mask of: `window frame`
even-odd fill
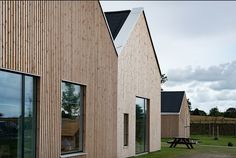
[[[124,148],[125,147],[129,146],[129,114],[128,113],[124,113],[124,125],[123,129],[124,127],[123,132],[123,138],[124,136],[123,143]]]
[[[19,128],[20,134],[19,133],[20,138],[18,138],[20,142],[21,146],[20,149],[20,158],[23,158],[24,156],[24,134],[26,133],[24,133],[25,107],[25,88],[26,90],[25,83],[25,78],[28,77],[32,77],[33,81],[33,94],[32,94],[34,102],[33,103],[33,112],[32,123],[33,121],[32,129],[34,134],[33,137],[33,145],[32,150],[34,158],[38,157],[37,156],[37,139],[38,133],[37,129],[38,125],[38,118],[37,114],[38,108],[38,100],[37,102],[38,96],[38,87],[39,76],[34,74],[26,73],[18,71],[1,68],[0,67],[0,71],[5,72],[11,74],[16,74],[20,75],[21,81],[21,91],[20,89],[21,97],[21,103],[20,107],[21,111],[21,116],[24,116],[20,118],[19,117],[20,121],[21,128]]]
[[[81,149],[68,151],[67,152],[63,152],[60,150],[61,151],[61,155],[62,157],[68,155],[82,153],[84,153],[85,149],[85,111],[86,95],[86,85],[79,83],[66,80],[61,80],[60,88],[61,90],[60,97],[61,95],[60,100],[60,109],[62,106],[62,83],[68,83],[73,85],[80,86],[81,91],[82,89],[81,105],[82,103],[81,110],[82,112],[81,117],[82,117],[79,121],[78,123],[82,126],[79,136],[80,140],[81,139],[83,140],[79,142],[79,146],[81,146]],[[62,121],[62,114],[61,116],[61,123]],[[62,138],[62,133],[60,137],[60,138]],[[61,139],[60,143],[63,140]],[[63,128],[59,129],[62,130],[62,129]],[[60,113],[61,115],[61,110]]]

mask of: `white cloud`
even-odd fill
[[[168,76],[168,80],[163,88],[166,90],[186,90],[187,96],[190,100],[192,102],[193,108],[197,108],[202,109],[208,112],[210,108],[217,106],[221,111],[225,111],[228,107],[236,107],[236,79],[235,81],[236,73],[236,61],[232,62],[218,65],[211,66],[207,68],[199,67],[193,68],[190,66],[180,69],[169,70],[167,76]]]

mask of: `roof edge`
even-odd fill
[[[161,112],[161,115],[180,115],[180,112],[176,113],[172,112]]]
[[[101,3],[102,2],[98,1],[100,9],[102,13],[103,17],[104,20],[109,33],[110,37],[112,41],[112,44],[115,50],[116,55],[118,58],[118,53],[116,48],[112,34],[109,26],[104,12],[102,8]]]
[[[129,37],[135,26],[140,16],[144,9],[142,8],[133,8],[127,18],[120,30],[114,41],[115,46],[117,50],[118,55],[120,54],[128,41]]]
[[[152,38],[149,27],[147,21],[146,16],[144,10],[145,9],[141,7],[139,8],[133,8],[127,18],[125,22],[121,28],[119,33],[114,41],[115,46],[117,50],[118,56],[122,51],[128,41],[129,37],[138,21],[142,13],[144,16],[144,18],[147,28],[151,43],[154,53],[154,54],[159,71],[161,77],[161,75],[162,75],[160,66],[155,49]]]
[[[185,91],[162,91],[161,93],[165,92],[164,93],[166,92],[167,93],[172,93],[181,92],[185,93]]]
[[[157,64],[159,70],[160,76],[162,75],[160,66],[157,56],[153,42],[151,34],[148,23],[147,22],[146,16],[144,10],[143,13],[145,21],[149,35],[152,46],[154,53]]]

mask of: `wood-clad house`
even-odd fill
[[[117,77],[118,67],[117,54],[105,18],[98,1],[1,1],[0,4],[0,157],[29,158],[57,158],[61,157],[86,158],[117,158]]]
[[[190,115],[186,94],[184,91],[162,91],[161,94],[161,134],[162,138],[167,137],[189,137],[190,135]]]
[[[160,95],[160,69],[148,27],[144,12],[142,8],[135,8],[131,10],[118,11],[105,13],[111,32],[113,36],[118,55],[118,84],[117,127],[117,143],[118,157],[120,158],[133,156],[142,153],[160,150],[161,127],[160,108],[161,104]]]

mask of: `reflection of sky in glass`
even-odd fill
[[[17,74],[10,73],[2,71],[0,71],[0,113],[4,114],[3,115],[3,117],[19,117],[20,113],[21,97],[21,75]]]
[[[144,103],[145,99],[141,98],[138,98],[137,96],[136,101],[136,105],[140,105],[139,106],[144,112]]]
[[[32,107],[33,109],[33,78],[29,76],[26,76],[25,79],[25,117],[32,116],[33,111]]]

